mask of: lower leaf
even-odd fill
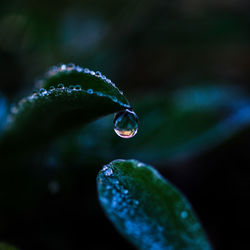
[[[118,230],[132,243],[140,249],[165,249],[172,250],[176,249],[205,250],[212,249],[200,224],[189,203],[185,197],[153,168],[135,160],[115,160],[103,168],[99,173],[97,179],[98,192],[100,202],[106,214]]]

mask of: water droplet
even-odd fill
[[[118,136],[122,137],[123,138],[130,138],[134,136],[137,133],[138,129],[138,118],[134,111],[127,109],[117,113],[114,118],[114,130]]]
[[[75,68],[77,72],[82,72],[83,69],[79,66],[76,66]]]
[[[102,169],[102,171],[104,171],[108,169],[108,168],[105,164]]]
[[[103,74],[99,71],[98,71],[95,73],[97,77],[101,77],[102,75]]]
[[[43,88],[42,88],[39,90],[40,94],[41,94],[47,91]]]
[[[181,214],[181,218],[186,219],[188,215],[187,211],[182,211]]]
[[[113,172],[111,168],[107,168],[109,169],[106,169],[104,173],[106,175],[104,176],[109,176],[113,174]]]
[[[68,71],[75,69],[75,64],[71,63],[70,62],[67,66],[67,70],[70,70]]]
[[[56,86],[59,88],[64,88],[64,84],[60,83]]]
[[[135,206],[138,206],[139,205],[139,201],[138,200],[134,200],[132,201]]]
[[[64,64],[62,64],[60,68],[61,71],[65,71],[67,68],[68,67]]]
[[[124,194],[128,194],[129,191],[125,189],[123,191]]]
[[[81,85],[76,85],[75,88],[77,90],[81,90]]]
[[[49,89],[51,90],[55,90],[55,87],[54,86],[50,86]]]
[[[93,94],[93,90],[92,89],[88,89],[87,92],[87,93],[92,94]]]
[[[84,71],[84,73],[89,73],[91,71],[87,68],[85,68]]]

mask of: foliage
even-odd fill
[[[205,249],[211,249],[204,233],[189,203],[180,192],[167,181],[153,168],[135,160],[116,160],[104,166],[102,171],[98,174],[97,180],[99,199],[107,215],[122,234],[140,249]]]
[[[2,188],[8,183],[10,170],[15,171],[15,164],[28,152],[33,152],[69,130],[82,126],[100,117],[123,109],[130,108],[128,101],[114,84],[99,72],[94,72],[72,64],[64,65],[53,67],[38,84],[40,89],[31,95],[22,99],[17,106],[12,107],[12,112],[6,122],[0,144],[1,156],[14,164],[8,168],[1,168]],[[210,249],[203,231],[186,198],[167,182],[153,169],[136,161],[120,161],[113,161],[110,165],[104,167],[104,171],[98,175],[98,189],[101,203],[114,224],[128,239],[138,247],[145,249],[149,248],[156,249],[178,249],[182,248],[191,249]],[[27,196],[32,200],[32,193],[27,192],[27,188],[21,186],[20,190],[12,189],[9,193],[17,201],[20,194]],[[38,200],[43,195],[44,191],[36,194]],[[27,173],[32,169],[28,168],[20,170]],[[5,200],[6,206],[10,206],[9,200]],[[33,188],[38,184],[32,183]],[[16,156],[13,161],[13,152]],[[43,183],[42,179],[37,183]],[[33,181],[37,182],[37,178]]]

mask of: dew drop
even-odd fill
[[[84,73],[89,73],[91,71],[87,68],[85,68],[84,71]]]
[[[92,94],[93,94],[93,90],[92,89],[88,89],[87,92],[87,93]]]
[[[186,219],[188,216],[188,215],[187,211],[182,211],[181,213],[181,217],[182,219]]]
[[[71,70],[75,69],[75,64],[71,63],[70,62],[67,66],[67,70],[71,71]]]
[[[99,71],[98,71],[95,73],[97,77],[101,77],[102,75],[103,74]]]
[[[56,86],[59,88],[64,88],[64,84],[60,83]]]
[[[39,91],[40,95],[41,94],[45,92],[47,91],[43,88],[42,87]]]
[[[130,138],[137,134],[138,128],[138,118],[134,111],[127,109],[122,111],[121,111],[116,114],[115,113],[114,122],[114,130],[118,136],[122,137],[123,138]]]
[[[106,169],[104,173],[106,175],[104,176],[109,176],[113,174],[113,172],[111,168],[107,168],[109,169]]]
[[[76,66],[75,68],[77,72],[82,72],[83,70],[80,66]]]
[[[75,88],[77,90],[81,90],[81,85],[76,85]]]
[[[128,194],[129,191],[125,189],[123,191],[124,194]]]
[[[62,71],[65,71],[67,68],[68,67],[64,64],[63,63],[60,67],[61,72]]]

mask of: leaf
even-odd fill
[[[22,151],[33,148],[38,145],[42,144],[46,144],[56,137],[65,133],[69,130],[82,126],[102,116],[130,107],[128,101],[113,83],[99,72],[95,72],[76,66],[69,64],[54,68],[48,72],[44,80],[39,83],[42,88],[30,96],[23,98],[16,107],[12,108],[12,113],[10,117],[6,132],[0,143],[0,152],[7,153],[16,150]]]
[[[127,239],[140,249],[166,249],[177,250],[182,249],[199,250],[212,249],[201,226],[189,203],[183,195],[171,184],[160,175],[156,170],[149,166],[135,160],[116,160],[103,167],[103,170],[98,173],[97,182],[99,200],[106,214],[115,226],[119,232],[123,234]]]

